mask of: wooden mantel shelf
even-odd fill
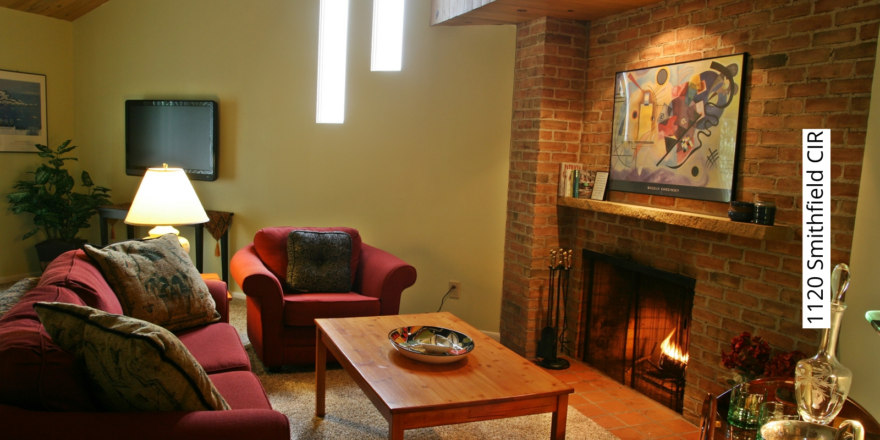
[[[578,199],[567,197],[559,197],[556,205],[597,212],[607,213],[685,227],[763,240],[788,240],[792,238],[794,232],[791,228],[783,226],[767,226],[750,223],[734,222],[727,218],[695,213],[686,212],[614,202],[585,199]]]

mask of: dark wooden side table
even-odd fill
[[[848,397],[841,411],[831,424],[836,427],[845,420],[850,419],[860,421],[864,426],[866,433],[865,440],[880,440],[880,423],[859,404]],[[727,420],[730,398],[730,389],[717,396],[716,430],[712,439],[725,439],[730,428]],[[788,378],[774,377],[758,379],[754,381],[768,388],[768,393],[772,392],[768,401],[779,401],[785,403],[783,399],[775,398],[777,388],[784,387],[794,390],[794,378]]]
[[[101,238],[101,245],[104,246],[109,243],[109,231],[107,219],[120,219],[124,220],[130,208],[131,203],[121,204],[98,207]],[[204,252],[203,247],[204,237],[204,224],[191,225],[195,228],[195,243],[196,257],[195,266],[201,274],[203,271],[203,264]],[[220,237],[222,280],[228,284],[228,267],[229,263],[228,252],[228,228]],[[127,239],[134,239],[134,227],[130,225],[126,225],[127,235]],[[214,211],[205,211],[210,214]]]

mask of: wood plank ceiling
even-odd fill
[[[431,24],[458,25],[514,24],[531,20],[546,16],[588,21],[657,2],[657,0],[432,0],[432,11]],[[110,0],[0,0],[0,6],[12,9],[69,21],[73,21]]]
[[[0,0],[0,7],[3,7],[69,21],[73,21],[105,3],[110,0]]]
[[[657,0],[432,0],[431,25],[453,25],[515,24],[547,16],[557,18],[588,21],[597,19],[642,6],[657,3]]]

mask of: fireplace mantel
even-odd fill
[[[614,202],[585,199],[578,199],[567,197],[559,197],[556,205],[590,211],[606,213],[658,222],[673,225],[763,240],[788,240],[792,238],[793,232],[792,228],[784,226],[767,226],[750,223],[734,222],[727,218],[708,215]]]

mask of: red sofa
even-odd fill
[[[208,439],[212,440],[249,438],[272,439],[290,439],[287,416],[273,410],[259,380],[250,370],[250,362],[236,331],[229,323],[226,284],[220,281],[208,281],[207,285],[221,315],[220,322],[182,331],[176,334],[210,376],[211,380],[233,410],[225,411],[107,413],[100,411],[88,393],[85,374],[77,367],[74,356],[54,344],[33,310],[33,304],[40,301],[61,302],[90,306],[113,314],[122,314],[121,305],[96,265],[81,251],[72,251],[62,255],[47,267],[37,287],[29,292],[0,321],[0,424],[3,438],[125,439]]]
[[[277,227],[258,230],[253,242],[237,252],[231,260],[231,273],[247,297],[247,330],[250,341],[257,355],[266,367],[276,372],[281,365],[314,363],[316,338],[315,319],[389,315],[398,314],[402,291],[415,283],[417,274],[415,268],[389,253],[363,243],[357,230],[350,228],[310,228]],[[288,260],[287,247],[289,233],[294,230],[327,231],[340,231],[348,233],[352,239],[352,262],[353,276],[352,293],[291,293],[284,290]]]

